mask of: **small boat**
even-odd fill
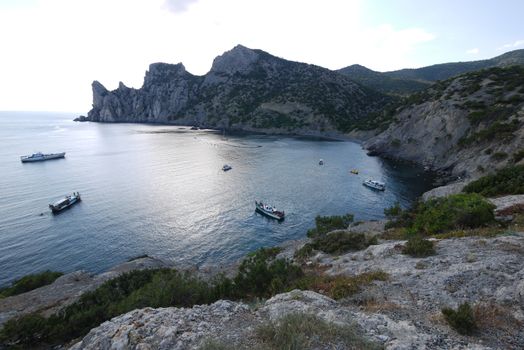
[[[226,164],[222,167],[222,169],[224,172],[232,169],[232,167],[230,165]]]
[[[353,169],[349,171],[351,172],[350,173],[357,175],[359,174],[359,171],[357,169]]]
[[[283,220],[285,217],[285,212],[283,211],[279,211],[274,207],[270,205],[264,204],[261,202],[255,201],[256,207],[256,211],[260,212],[262,214],[274,219],[279,220]]]
[[[384,191],[385,189],[385,184],[382,182],[377,181],[368,179],[363,182],[363,186],[364,185],[373,189],[375,189],[380,191]]]
[[[192,130],[199,130],[199,127],[197,126],[193,126],[189,129]]]
[[[72,195],[68,195],[64,198],[52,204],[48,204],[53,213],[57,213],[63,210],[68,208],[81,200],[80,193],[74,191]]]
[[[324,163],[323,159],[320,159],[319,161],[319,165],[324,165]]]
[[[44,154],[40,152],[27,156],[21,156],[20,158],[22,163],[29,162],[43,161],[47,160],[63,158],[65,157],[65,152],[58,153]]]

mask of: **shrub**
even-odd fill
[[[384,213],[388,219],[395,218],[399,216],[402,212],[402,208],[400,206],[399,202],[396,202],[394,205],[388,208],[384,209]]]
[[[29,275],[25,276],[20,279],[13,282],[12,286],[6,288],[0,289],[0,298],[5,297],[12,296],[27,292],[43,286],[48,285],[52,283],[59,277],[63,275],[63,274],[59,272],[55,272],[47,270],[43,272]]]
[[[516,166],[511,166],[504,168],[493,174],[482,177],[468,184],[462,191],[466,193],[478,193],[484,196],[491,196],[515,194],[524,194],[524,165],[518,165]]]
[[[372,271],[352,276],[336,275],[338,276],[320,275],[307,275],[295,281],[292,286],[291,289],[311,290],[328,295],[330,297],[337,300],[343,298],[348,297],[360,291],[362,287],[370,284],[375,281],[385,281],[389,279],[389,275],[382,271]]]
[[[317,238],[311,243],[312,248],[318,250],[331,254],[336,253],[340,254],[349,251],[362,250],[373,244],[377,244],[377,241],[376,237],[367,238],[364,233],[358,233],[343,231],[336,231]]]
[[[418,235],[415,235],[408,240],[406,244],[403,248],[402,253],[409,255],[413,257],[426,257],[435,254],[434,243],[431,241],[424,239]]]
[[[342,216],[317,216],[315,219],[315,223],[316,227],[314,229],[310,229],[307,233],[307,237],[316,237],[327,233],[334,230],[346,229],[353,220],[353,214],[347,214]]]
[[[442,198],[438,198],[419,203],[414,212],[414,218],[413,223],[410,228],[411,232],[416,232],[430,234],[437,234],[454,229],[463,228],[475,228],[494,222],[494,217],[493,210],[495,206],[485,200],[482,196],[473,193],[469,194],[462,193]]]
[[[317,348],[334,348],[357,349],[379,349],[382,347],[366,339],[354,325],[342,325],[330,323],[315,315],[302,313],[295,313],[286,315],[278,320],[266,323],[256,328],[256,336],[271,349],[281,350],[297,350]]]
[[[40,347],[65,342],[84,335],[92,328],[113,317],[137,308],[150,307],[164,307],[171,306],[188,307],[198,304],[207,304],[222,298],[240,299],[255,296],[268,296],[288,289],[295,280],[303,276],[302,270],[283,259],[276,259],[276,255],[280,252],[280,248],[263,248],[251,254],[241,263],[238,274],[233,280],[220,276],[209,282],[194,277],[189,274],[169,269],[160,269],[138,270],[127,273],[106,282],[94,291],[83,294],[78,301],[68,306],[58,314],[53,315],[47,319],[35,314],[31,314],[7,321],[0,333],[0,341],[7,345],[16,345],[22,348]]]
[[[253,296],[264,297],[283,291],[297,278],[302,277],[303,273],[299,266],[292,265],[289,261],[282,259],[273,260],[281,249],[269,248],[263,248],[251,254],[241,263],[237,276],[234,279],[234,285],[235,289],[234,296],[239,297]]]
[[[520,150],[513,154],[513,162],[517,163],[524,158],[524,149],[522,150]]]
[[[497,152],[493,154],[492,153],[491,158],[496,161],[500,161],[508,157],[507,153],[503,152]]]
[[[456,311],[450,308],[443,308],[442,313],[450,326],[454,329],[461,334],[468,335],[473,333],[477,329],[476,322],[474,316],[473,311],[470,305],[467,302],[460,305]]]

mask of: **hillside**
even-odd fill
[[[102,122],[155,122],[181,124],[194,124],[210,127],[222,127],[247,130],[268,130],[277,132],[324,133],[348,130],[354,122],[364,117],[370,112],[380,110],[389,99],[384,95],[357,84],[345,76],[317,66],[294,62],[275,57],[261,50],[252,50],[242,46],[237,46],[214,60],[211,70],[205,76],[195,76],[187,72],[182,64],[173,65],[162,63],[151,64],[146,73],[143,86],[139,89],[128,88],[122,84],[115,91],[109,91],[98,82],[93,82],[93,108],[88,115],[88,120]]]
[[[433,65],[416,69],[403,69],[395,71],[385,72],[377,72],[359,65],[353,65],[338,70],[338,72],[344,74],[362,85],[367,86],[383,93],[397,95],[407,95],[413,92],[423,90],[436,81],[443,80],[465,73],[493,67],[503,67],[513,65],[520,65],[524,64],[524,50],[515,50],[496,57],[491,59],[477,61],[446,63]]]
[[[371,121],[369,127],[376,126],[381,127],[384,131],[366,142],[364,146],[373,153],[394,158],[399,158],[423,164],[436,170],[441,170],[460,177],[478,176],[485,172],[521,160],[521,151],[524,147],[524,133],[521,127],[524,120],[524,66],[513,66],[505,68],[492,68],[464,74],[435,84],[430,88],[405,98],[398,104],[392,105],[382,114],[382,118]]]
[[[417,91],[423,90],[431,85],[431,82],[412,79],[398,78],[389,76],[385,73],[377,72],[360,65],[352,65],[336,71],[363,85],[386,94],[397,95],[407,95]]]

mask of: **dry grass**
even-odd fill
[[[375,281],[386,281],[389,279],[389,275],[382,271],[375,271],[353,276],[346,276],[340,275],[336,276],[332,276],[317,274],[309,274],[297,281],[294,287],[298,289],[315,291],[315,292],[326,295],[334,299],[341,299],[352,295],[360,291],[365,286],[369,285]]]
[[[512,316],[511,309],[491,302],[482,302],[477,304],[473,308],[473,312],[481,334],[493,334],[494,331],[500,338],[505,338],[510,339],[516,335],[521,331],[524,324]]]
[[[381,346],[366,339],[356,327],[351,325],[340,325],[328,322],[315,315],[302,313],[296,313],[287,315],[277,321],[265,323],[256,329],[256,337],[263,342],[267,349],[284,350],[295,350],[325,348],[342,349],[381,349]]]

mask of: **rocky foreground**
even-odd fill
[[[381,270],[389,274],[389,281],[377,282],[349,298],[337,301],[311,291],[294,291],[278,295],[260,304],[247,304],[222,300],[209,305],[196,306],[192,308],[147,308],[130,312],[103,323],[74,345],[71,349],[197,349],[211,339],[227,348],[238,349],[262,346],[255,330],[267,321],[277,321],[286,315],[297,313],[313,314],[325,321],[359,328],[367,338],[389,349],[524,349],[524,233],[510,233],[495,238],[482,238],[472,237],[437,240],[436,245],[437,255],[425,258],[414,258],[401,254],[400,248],[404,241],[387,241],[361,251],[337,256],[318,254],[308,264],[333,275],[353,275],[365,272]],[[450,328],[444,320],[440,311],[443,306],[455,307],[466,300],[473,305],[479,328],[475,336],[462,336]]]

